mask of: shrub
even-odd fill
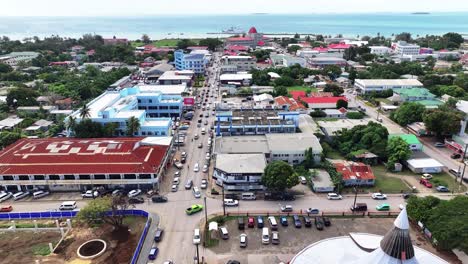
[[[352,119],[360,119],[364,118],[364,114],[360,112],[348,112],[346,115],[347,118]]]

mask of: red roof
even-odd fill
[[[342,107],[339,109],[337,110],[344,114],[346,114],[348,111],[346,108]]]
[[[225,49],[232,51],[247,51],[249,48],[247,46],[241,45],[231,45],[229,46]]]
[[[255,27],[251,27],[248,32],[249,34],[253,34],[257,33],[257,31]]]
[[[370,180],[375,179],[375,177],[370,166],[363,163],[357,162],[348,162],[344,163],[335,163],[334,165],[337,171],[337,172],[341,173],[344,181],[349,180],[359,179],[364,180]]]
[[[259,42],[258,40],[257,46],[264,46],[265,44],[265,42],[261,40]]]
[[[328,47],[328,48],[333,49],[348,49],[352,46],[350,44],[340,43],[338,44],[330,44]]]
[[[301,100],[309,104],[327,104],[325,103],[332,104],[336,104],[338,100],[343,100],[347,101],[347,98],[345,97],[304,97],[302,98],[301,96]]]
[[[237,53],[232,51],[224,51],[224,55],[235,56],[237,55]]]
[[[322,52],[328,52],[329,49],[325,47],[319,46],[321,47],[316,47],[311,50]]]
[[[276,104],[279,106],[288,105],[290,111],[294,111],[300,109],[306,109],[302,104],[297,102],[293,99],[285,96],[279,96],[274,99]]]
[[[231,37],[233,38],[228,38],[228,41],[251,41],[254,39],[250,37]]]
[[[311,92],[310,97],[333,97],[333,93],[329,92]]]
[[[189,50],[207,50],[208,48],[208,46],[190,46],[186,48]]]
[[[302,98],[307,96],[305,91],[291,91],[289,92],[293,98],[297,100],[300,96],[302,100]]]
[[[27,174],[31,175],[56,174],[96,174],[100,173],[104,174],[111,173],[154,173],[162,162],[167,152],[169,147],[165,145],[140,145],[141,138],[107,138],[85,139],[63,138],[45,138],[43,139],[21,139],[0,152],[0,174],[5,175],[10,175]]]

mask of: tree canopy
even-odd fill
[[[344,93],[344,89],[340,86],[336,84],[329,84],[327,83],[324,88],[323,91],[325,92],[329,92],[333,93],[333,96],[338,96]]]
[[[460,121],[465,117],[460,112],[449,109],[445,107],[446,108],[442,108],[426,110],[423,115],[423,121],[425,125],[427,130],[434,133],[439,138],[446,134],[452,134],[457,133],[460,129]]]
[[[20,88],[15,88],[11,89],[8,91],[6,101],[8,106],[12,107],[25,106],[35,106],[39,104],[36,100],[39,95],[39,93],[31,88],[27,88],[19,87]]]
[[[102,197],[91,200],[85,207],[81,208],[77,216],[77,218],[90,224],[97,223],[103,221],[110,224],[114,226],[116,230],[127,230],[124,228],[123,219],[126,217],[118,212],[122,210],[129,210],[132,206],[128,202],[127,196],[116,196],[114,197]]]
[[[411,157],[412,153],[411,149],[409,147],[408,143],[405,141],[400,137],[394,137],[389,140],[386,150],[387,151],[388,159],[387,168],[394,168],[394,164],[397,163],[402,163],[409,159]]]
[[[356,126],[351,129],[343,129],[337,132],[335,141],[338,146],[339,151],[345,155],[347,155],[354,151],[363,150],[367,150],[376,154],[381,157],[386,157],[386,150],[388,138],[388,132],[386,128],[380,124],[374,122],[370,122],[366,125],[360,125]]]
[[[422,121],[422,116],[425,110],[425,108],[422,104],[414,102],[405,102],[395,111],[391,113],[390,118],[397,123],[402,126],[405,126],[409,124],[414,122],[418,122]]]
[[[294,172],[293,168],[287,163],[283,161],[273,161],[266,166],[264,170],[264,174],[262,178],[262,182],[264,186],[271,190],[278,191],[283,191],[287,189],[291,188],[299,183],[299,178]]]

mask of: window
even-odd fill
[[[124,174],[124,179],[136,179],[136,175],[134,174]]]
[[[151,174],[140,174],[139,177],[139,179],[151,179]]]
[[[43,175],[34,175],[34,180],[44,180],[45,178],[45,176]]]
[[[90,179],[90,175],[79,175],[79,179],[82,180],[89,180]]]
[[[75,180],[75,176],[73,175],[64,175],[64,179],[67,180]]]
[[[245,180],[245,177],[243,176],[235,176],[234,179],[238,181]]]
[[[152,99],[149,99],[148,102],[151,103],[152,103]]]
[[[8,181],[9,181],[13,180],[13,176],[3,176],[3,180]]]
[[[101,174],[95,174],[94,177],[94,179],[105,179],[105,175]]]
[[[29,176],[27,175],[20,175],[19,178],[19,180],[29,180]]]
[[[59,175],[49,175],[49,179],[52,180],[60,180],[60,179]]]
[[[109,179],[121,179],[121,175],[119,174],[110,174],[109,177]]]

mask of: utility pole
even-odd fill
[[[223,201],[222,199],[223,207],[223,213],[224,217],[226,215],[225,202],[225,195],[224,188],[224,184],[223,182],[222,189],[222,197]]]
[[[196,252],[197,264],[200,264],[199,257],[199,243],[197,243],[196,246]]]
[[[353,188],[355,193],[354,199],[353,208],[354,209],[356,205],[357,195],[358,191],[357,193],[357,189],[355,185]]]

